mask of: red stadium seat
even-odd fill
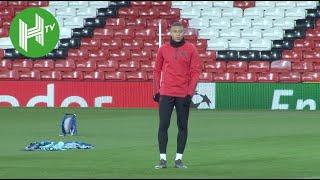
[[[157,51],[152,51],[152,53],[151,57],[152,55],[151,59],[152,61],[156,61],[157,55]]]
[[[292,63],[292,71],[297,72],[308,72],[313,71],[313,63],[311,62],[301,61],[303,62],[298,62]]]
[[[35,7],[47,7],[49,5],[49,1],[28,1],[28,6]]]
[[[41,80],[61,80],[62,78],[61,72],[59,71],[53,70],[55,71],[45,71],[40,73],[40,76]]]
[[[29,71],[21,72],[19,74],[19,79],[22,80],[40,80],[40,71],[38,70],[33,70]]]
[[[34,61],[33,68],[40,71],[49,71],[54,69],[54,61],[50,59],[40,59],[42,60],[38,60]]]
[[[0,17],[4,19],[5,17],[8,21],[9,20],[13,18],[15,14],[14,11],[14,9],[11,5],[10,7],[8,6],[6,7],[0,8]]]
[[[301,77],[302,82],[320,82],[320,72],[306,72],[302,74]]]
[[[12,65],[13,69],[14,69],[18,71],[30,71],[32,69],[33,65],[33,61],[28,59],[20,59],[18,60],[14,60],[13,63],[13,67]]]
[[[68,52],[68,58],[79,60],[83,60],[88,59],[89,55],[88,50],[73,49],[69,49]]]
[[[196,41],[198,37],[198,30],[194,28],[187,28],[186,30],[185,28],[184,38],[187,40],[192,40]]]
[[[229,61],[227,64],[227,72],[246,72],[248,69],[248,63],[245,61]]]
[[[296,39],[294,42],[294,49],[305,50],[310,50],[314,49],[315,45],[314,41],[312,40],[300,39]]]
[[[276,73],[269,72],[267,73],[262,73],[257,75],[257,78],[258,82],[278,82],[279,80],[278,74]]]
[[[178,20],[180,17],[180,9],[178,8],[172,8],[170,9],[168,10],[170,11],[166,10],[161,10],[159,14],[159,18],[164,19],[174,20]]]
[[[140,65],[138,61],[123,61],[119,62],[119,67],[118,71],[137,71],[140,67]]]
[[[162,31],[167,30],[169,26],[168,21],[165,19],[150,19],[152,20],[148,20],[147,23],[147,27],[153,29],[155,29],[158,33],[159,23],[161,23],[161,27]]]
[[[19,79],[19,75],[17,70],[1,70],[0,73],[0,80],[17,80]]]
[[[290,61],[282,60],[279,60],[271,62],[270,68],[270,72],[290,72],[291,70],[291,63]]]
[[[85,60],[83,61],[77,61],[76,64],[76,70],[81,71],[87,71],[85,72],[95,71],[96,67],[96,61],[92,60]]]
[[[200,61],[200,68],[202,72],[206,72],[205,67],[206,62]]]
[[[0,7],[4,7],[8,5],[8,1],[0,1]]]
[[[129,81],[146,81],[148,80],[147,73],[142,71],[143,72],[126,72],[126,79]]]
[[[209,72],[201,72],[199,78],[199,82],[213,82],[213,74]]]
[[[150,61],[152,57],[151,52],[151,50],[135,50],[131,51],[131,60],[136,61]]]
[[[101,40],[101,49],[104,50],[118,50],[122,48],[122,40],[120,39],[103,39],[105,40]]]
[[[270,69],[270,62],[264,61],[250,61],[248,66],[249,68],[249,72],[268,72]]]
[[[155,19],[159,18],[159,10],[155,8],[151,8],[153,7],[145,9],[140,9],[139,13],[139,17],[145,19]]]
[[[100,49],[100,43],[101,45],[100,39],[85,38],[81,38],[81,49],[85,49],[92,50],[92,49],[96,50]]]
[[[155,66],[155,61],[150,61],[148,62],[141,62],[141,66],[140,66],[142,71],[152,72],[154,70]]]
[[[149,28],[147,29],[138,30],[135,34],[135,37],[138,39],[144,39],[153,40],[157,38],[156,33],[155,31]]]
[[[104,72],[100,71],[96,71],[92,72],[88,72],[84,73],[84,80],[91,81],[98,81],[96,80],[100,81],[103,81],[105,79]]]
[[[0,60],[0,71],[3,70],[8,70],[12,69],[12,61],[11,60],[3,59],[4,60]]]
[[[129,50],[125,49],[120,49],[122,50],[114,50],[110,51],[109,55],[110,57],[110,59],[120,61],[125,61],[130,59],[131,57],[131,52]]]
[[[118,17],[123,18],[133,19],[133,20],[138,18],[139,16],[139,9],[135,8],[125,7],[121,7],[118,11]]]
[[[15,7],[27,7],[28,5],[28,1],[8,1],[8,6]]]
[[[320,40],[314,40],[314,50],[316,51],[320,51]]]
[[[109,29],[118,30],[124,29],[126,27],[126,23],[124,18],[107,18],[106,20],[105,29]]]
[[[306,39],[309,40],[320,40],[320,29],[307,29],[306,32]]]
[[[306,59],[319,59],[320,61],[320,52],[316,51],[303,51],[303,59],[307,61],[309,61]]]
[[[113,60],[110,60],[106,61],[98,61],[97,64],[97,70],[100,71],[115,71],[119,68],[119,64],[118,61]]]
[[[75,68],[75,64],[74,60],[70,59],[66,59],[68,60],[56,60],[55,63],[55,70],[59,71],[68,72],[73,71]]]
[[[145,29],[147,26],[147,20],[145,19],[140,18],[136,18],[134,19],[127,19],[126,22],[126,28],[135,29],[135,31]]]
[[[7,19],[3,18],[2,21],[3,21],[2,24],[3,28],[8,29],[9,31],[10,28],[12,19],[8,20],[10,19]]]
[[[97,61],[107,60],[109,57],[109,51],[105,49],[101,49],[97,51],[90,51],[89,54],[89,59],[92,60],[99,60]]]
[[[320,26],[320,19],[316,20],[316,28],[318,29]]]
[[[205,62],[210,62],[211,60],[211,62],[216,60],[216,51],[212,50],[208,50],[202,53],[199,52],[199,57],[200,61]]]
[[[205,53],[206,52],[207,44],[207,40],[205,39],[198,39],[194,45],[197,47],[198,53]]]
[[[315,72],[320,72],[320,62],[315,62],[314,64],[313,62],[313,67]]]
[[[4,50],[2,49],[0,49],[0,58],[1,60],[4,56]]]
[[[124,81],[126,80],[126,76],[125,72],[106,72],[105,75],[105,80],[110,81]]]
[[[124,40],[123,43],[123,47],[124,49],[133,50],[141,50],[143,47],[143,40],[139,39],[135,39],[131,40]]]
[[[9,31],[11,23],[11,22],[13,19],[13,17],[11,16],[7,16],[3,15],[1,16],[0,17],[1,17],[0,22],[0,26],[1,24],[0,28],[3,27],[1,28],[8,29]],[[1,7],[0,9],[1,10]],[[0,13],[1,15],[1,12]]]
[[[95,28],[94,31],[94,38],[97,39],[113,39],[114,37],[114,30],[112,29],[99,28]]]
[[[192,39],[190,40],[190,39],[186,41],[194,45],[195,47],[197,44],[198,40],[194,40]],[[197,47],[197,49],[198,49],[198,48]]]
[[[171,1],[152,1],[152,6],[156,8],[157,9],[164,11],[166,11],[170,10],[172,4]]]
[[[255,82],[257,81],[257,77],[255,73],[250,72],[248,73],[241,73],[237,74],[235,78],[235,82]]]
[[[80,71],[73,71],[71,72],[62,72],[62,79],[65,80],[83,80],[83,73]]]
[[[0,27],[0,38],[3,37],[8,37],[9,35],[9,29],[6,27]]]
[[[159,41],[156,39],[152,39],[154,40],[144,40],[144,49],[148,50],[147,49],[157,52],[159,47]]]
[[[115,37],[115,38],[126,39],[132,39],[136,36],[135,35],[134,29],[128,28],[124,29],[122,29],[117,31],[114,33]]]
[[[247,8],[254,7],[255,7],[255,1],[234,1],[234,7],[237,7],[243,9],[243,10]]]
[[[130,6],[131,4],[131,7],[142,9],[146,9],[151,8],[152,4],[152,2],[150,1],[131,1]]]
[[[234,73],[227,72],[225,73],[214,73],[213,76],[213,80],[216,82],[234,82],[235,78],[235,77]]]
[[[148,72],[147,75],[149,81],[152,81],[153,79],[153,72]]]
[[[287,60],[293,62],[300,62],[302,58],[302,50],[283,50],[282,53],[282,58],[283,60]]]
[[[279,73],[279,81],[282,82],[294,82],[296,83],[301,82],[301,77],[299,72],[290,72],[288,73]]]
[[[165,42],[169,42],[171,36],[170,33],[169,29],[166,30],[161,32],[162,44],[167,43]],[[159,33],[158,31],[156,34],[157,39],[158,39]]]
[[[226,62],[224,61],[216,61],[214,62],[206,62],[204,66],[206,72],[217,72],[221,73],[226,71]]]

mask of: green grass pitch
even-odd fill
[[[153,167],[159,160],[157,141],[158,113],[156,109],[107,109],[19,108],[1,108],[0,113],[0,132],[1,136],[0,157],[0,178],[154,178],[320,178],[320,111],[223,111],[197,110],[193,109],[190,113],[188,141],[183,159],[189,169],[177,169],[173,168],[176,146],[177,127],[176,122],[176,113],[173,114],[169,131],[169,141],[167,150],[168,168],[157,170]],[[73,150],[50,152],[28,152],[23,150],[29,143],[42,140],[63,141],[79,140],[95,145],[96,149],[88,150]],[[60,137],[60,120],[64,112],[76,113],[78,117],[78,136]]]

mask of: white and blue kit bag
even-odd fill
[[[76,114],[73,114],[65,113],[62,119],[61,120],[61,134],[59,135],[66,136],[68,134],[72,135],[76,135],[77,133],[77,119]]]

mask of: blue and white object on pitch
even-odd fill
[[[77,121],[76,114],[73,114],[65,113],[61,121],[61,135],[65,136],[66,135],[68,134],[72,135],[76,135],[77,133]]]

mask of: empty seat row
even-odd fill
[[[278,19],[266,18],[233,18],[227,18],[223,17],[225,18],[194,18],[190,20],[189,21],[189,26],[190,28],[205,29],[214,29],[212,30],[221,29],[221,30],[233,28],[238,29],[248,29],[261,30],[270,28],[293,29],[297,23],[296,22],[297,18],[282,18]]]
[[[40,72],[39,70],[34,70],[26,72],[20,72],[16,70],[8,70],[4,71],[0,71],[0,80],[64,80],[68,81],[72,80],[77,81],[85,80],[90,81],[151,81],[153,78],[153,73],[151,72],[140,71],[134,72],[106,72],[100,71],[86,72],[76,71],[64,72],[55,70],[51,71]]]
[[[136,71],[140,69],[144,71],[152,71],[155,66],[155,61],[144,62],[134,61],[126,61],[106,60],[98,61],[90,60],[74,61],[72,58],[67,60],[60,60],[56,61],[50,60],[39,60],[34,62],[29,60],[14,60],[16,61],[4,60],[0,61],[0,70],[9,70],[13,69],[24,72],[32,70],[47,71],[53,70],[66,71],[71,71],[75,70],[84,71],[88,72],[97,70],[104,71]],[[258,61],[254,60],[249,62],[245,61],[209,61],[201,61],[203,71],[210,72],[270,72],[306,72],[319,71],[319,66],[320,60],[313,62],[309,61],[293,62],[285,59],[271,62],[263,61]]]
[[[107,7],[109,5],[109,1],[50,1],[49,4],[50,7],[82,7]]]
[[[88,60],[76,61],[72,59],[66,60],[59,60],[55,61],[51,60],[39,60],[35,61],[27,60],[17,60],[13,61],[9,60],[0,60],[0,70],[9,70],[14,69],[19,71],[23,71],[23,72],[32,70],[47,71],[53,70],[66,71],[71,71],[75,70],[84,71],[93,71],[97,69],[101,71],[135,71],[140,69],[144,71],[152,71],[155,65],[155,61],[126,61],[106,60],[100,61]]]
[[[318,72],[320,71],[319,67],[320,63],[320,61],[316,62],[309,62],[305,61],[301,62],[291,62],[287,60],[279,60],[271,62],[261,61],[253,61],[249,62],[243,61],[229,61],[227,62],[223,61],[207,62],[203,63],[204,68],[203,69],[204,72],[289,72],[314,72],[314,71]]]
[[[172,3],[172,7],[197,7],[201,8],[214,7],[229,7],[227,8],[236,7],[240,7],[244,8],[257,7],[300,7],[313,8],[317,6],[319,4],[318,1],[173,1]]]
[[[244,10],[240,8],[210,8],[208,7],[204,9],[190,8],[183,8],[181,11],[181,16],[184,18],[193,18],[208,17],[212,18],[217,17],[221,18],[222,17],[249,17],[261,17],[278,19],[281,18],[290,17],[303,18],[307,15],[307,11],[304,7],[286,8],[288,9],[280,8],[272,8],[256,7],[248,8]]]
[[[281,73],[268,72],[264,73],[251,73],[253,72],[245,73],[235,73],[233,72],[217,73],[204,72],[200,74],[200,82],[258,82],[262,83],[266,82],[289,82],[293,83],[306,82],[320,82],[320,72],[309,72],[301,73],[297,72]]]
[[[10,70],[6,71],[0,71],[0,80],[70,80],[79,81],[83,80],[94,81],[152,81],[153,77],[153,73],[151,72],[140,71],[134,72],[105,72],[99,71],[87,72],[75,71],[67,72],[55,71],[51,71],[41,72],[37,70],[33,70],[28,72],[19,72],[15,70]],[[247,72],[225,72],[219,73],[201,72],[199,82],[320,82],[320,72],[306,72],[302,73],[296,72],[283,72],[279,73],[275,72],[265,72],[261,73]]]

